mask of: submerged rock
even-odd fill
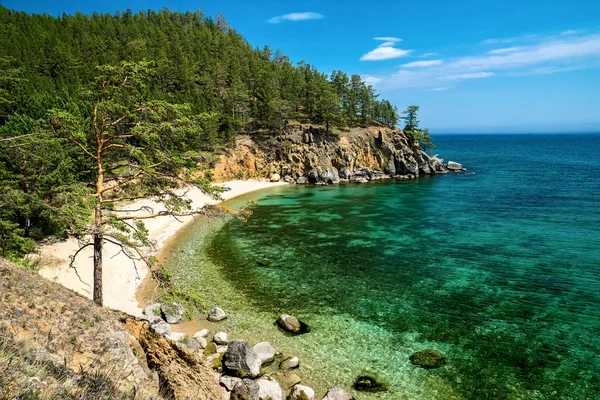
[[[377,379],[371,376],[359,376],[356,380],[353,386],[355,390],[360,391],[372,392],[376,392],[387,391],[388,389],[387,385],[378,381]]]
[[[273,362],[278,352],[269,342],[261,342],[252,347],[256,353],[257,353],[261,361],[262,365],[265,365]]]
[[[224,310],[219,307],[213,307],[209,312],[207,318],[207,320],[213,322],[217,322],[227,318],[227,315]]]
[[[182,321],[184,314],[184,309],[182,305],[178,303],[173,303],[171,304],[162,304],[161,309],[162,313],[165,318],[166,322],[170,324],[176,324]]]
[[[322,400],[354,400],[354,398],[343,389],[339,387],[334,387],[330,389],[329,389],[325,396],[324,396]]]
[[[280,364],[279,368],[283,370],[291,369],[296,368],[299,366],[299,361],[298,357],[294,356],[295,357],[288,358],[282,361]]]
[[[439,351],[431,349],[427,349],[422,351],[414,353],[409,359],[412,364],[426,369],[433,369],[441,367],[445,364],[445,360],[443,356]]]
[[[292,389],[292,390],[288,398],[290,400],[314,400],[315,396],[314,390],[311,388],[306,386],[300,385],[295,385]]]
[[[240,340],[233,340],[229,345],[227,350],[224,355],[223,360],[223,370],[225,374],[236,376],[243,378],[255,378],[260,374],[261,361],[258,355],[250,345],[246,341]]]
[[[308,325],[300,321],[296,317],[286,314],[281,314],[276,323],[284,330],[291,333],[296,334],[300,334],[310,332],[310,329]]]

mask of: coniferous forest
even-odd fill
[[[97,156],[91,149],[98,135],[112,134],[100,151],[105,151],[110,165],[103,167],[106,179],[120,182],[124,167],[140,169],[131,176],[141,177],[145,173],[151,178],[145,188],[162,187],[158,178],[190,169],[201,161],[201,155],[233,142],[238,134],[280,132],[288,120],[342,128],[370,125],[395,126],[399,117],[396,107],[381,98],[359,76],[337,71],[328,74],[303,61],[295,65],[278,50],[255,48],[227,23],[224,16],[208,17],[200,11],[181,13],[166,10],[84,15],[32,15],[0,7],[0,256],[18,257],[30,251],[35,241],[51,234],[82,234],[90,222],[91,212],[99,200],[92,183],[98,179]],[[103,117],[99,124],[96,119],[98,111]],[[162,150],[152,153],[159,143]]]

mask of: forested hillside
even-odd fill
[[[101,203],[101,193],[95,193],[99,170],[104,172],[105,181],[124,182],[146,175],[153,178],[146,187],[156,187],[154,191],[137,189],[136,195],[155,194],[164,186],[156,177],[173,176],[202,161],[205,153],[234,141],[236,133],[279,133],[289,119],[331,127],[349,127],[369,125],[395,126],[398,120],[397,109],[377,95],[358,75],[349,76],[341,71],[334,71],[329,75],[304,62],[295,65],[278,50],[255,49],[219,15],[215,19],[205,16],[202,11],[179,13],[169,11],[86,15],[31,15],[0,7],[0,256],[19,256],[32,249],[33,241],[49,234],[83,234],[90,223],[93,207],[111,207]],[[96,156],[92,146],[97,142],[112,152]],[[98,139],[106,134],[113,135],[102,144]],[[101,157],[107,164],[102,166],[98,161]]]

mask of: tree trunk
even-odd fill
[[[102,233],[97,233],[93,235],[94,244],[93,248],[94,248],[93,262],[94,266],[93,277],[93,300],[98,306],[103,306],[102,269],[102,257],[103,237]]]

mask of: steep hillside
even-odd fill
[[[222,398],[223,393],[212,370],[197,357],[188,357],[184,347],[150,331],[144,323],[130,319],[127,315],[98,307],[91,301],[59,285],[48,281],[7,261],[0,259],[0,399],[132,399],[189,398],[210,400]]]

